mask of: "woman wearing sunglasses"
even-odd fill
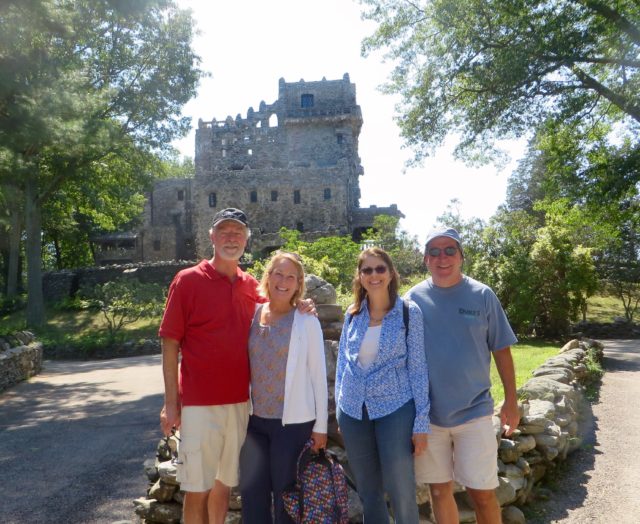
[[[415,497],[414,454],[419,455],[426,449],[429,423],[428,376],[424,349],[423,322],[419,308],[412,301],[403,301],[398,295],[398,275],[388,254],[382,249],[374,247],[364,250],[359,256],[353,283],[354,302],[347,310],[339,347],[335,386],[337,417],[364,511],[364,519],[367,524],[390,523],[385,498],[385,491],[389,496],[396,524],[418,524],[418,511]]]

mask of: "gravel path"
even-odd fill
[[[640,340],[605,340],[604,367],[606,372],[603,378],[598,401],[592,405],[584,447],[569,457],[562,473],[557,480],[557,486],[551,494],[549,501],[536,507],[537,517],[528,517],[527,524],[577,524],[588,523],[635,524],[640,523],[640,451],[638,447],[640,440]]]
[[[0,470],[2,474],[2,491],[0,495],[0,524],[103,524],[139,522],[133,511],[132,500],[146,494],[147,483],[142,464],[145,459],[152,458],[161,435],[158,418],[163,392],[159,355],[90,362],[45,361],[43,373],[0,394]]]

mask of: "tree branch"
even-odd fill
[[[593,90],[608,100],[637,121],[640,122],[640,107],[630,102],[624,97],[616,93],[596,80],[596,79],[586,73],[576,65],[572,63],[569,68],[585,87]]]
[[[634,40],[638,44],[640,44],[640,29],[618,11],[603,3],[597,0],[577,0],[590,9],[611,22]]]

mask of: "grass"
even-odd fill
[[[551,344],[543,341],[527,340],[526,343],[519,343],[511,348],[513,358],[516,372],[516,388],[521,387],[525,382],[531,378],[531,373],[550,357],[554,356],[558,353],[560,346]],[[492,358],[491,369],[491,393],[496,405],[502,401],[504,397],[503,386]]]
[[[46,322],[44,326],[33,330],[36,336],[45,346],[45,352],[47,346],[68,346],[77,348],[79,352],[89,352],[108,344],[108,336],[107,323],[102,314],[94,310],[76,310],[70,311],[47,307],[46,312]],[[118,340],[128,340],[137,341],[141,339],[153,339],[157,337],[157,332],[160,321],[160,317],[141,318],[135,323],[124,326]],[[0,317],[0,334],[13,332],[26,329],[23,310]]]
[[[603,323],[613,322],[614,318],[619,317],[624,317],[624,308],[619,298],[609,295],[599,295],[588,298],[587,302],[587,320],[592,322]]]

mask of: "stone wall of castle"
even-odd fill
[[[278,232],[281,227],[300,230],[307,241],[329,235],[355,235],[372,226],[375,214],[402,215],[396,206],[359,209],[359,178],[364,172],[358,153],[358,140],[363,121],[360,107],[356,104],[356,88],[346,73],[342,79],[287,83],[280,78],[278,99],[272,104],[261,102],[257,111],[250,107],[245,118],[239,115],[221,120],[199,121],[195,141],[195,177],[191,179],[170,179],[157,181],[145,204],[142,227],[125,238],[109,235],[96,240],[102,247],[95,259],[100,264],[198,259],[212,255],[208,232],[213,214],[226,207],[239,207],[247,213],[252,231],[252,238],[248,247],[250,252],[267,252],[282,244]]]

